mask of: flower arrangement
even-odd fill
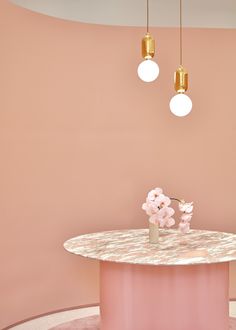
[[[189,232],[190,228],[190,222],[192,218],[193,212],[192,214],[193,208],[193,202],[188,203],[183,200],[166,196],[161,188],[155,188],[148,193],[146,200],[146,202],[142,205],[142,209],[146,211],[146,212],[149,217],[149,222],[152,224],[158,224],[161,228],[165,227],[171,228],[175,223],[173,216],[175,211],[170,205],[172,200],[178,202],[179,209],[182,213],[180,217],[179,228],[180,232],[185,233]]]

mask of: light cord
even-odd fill
[[[147,33],[149,33],[149,0],[147,0],[146,7],[146,11],[147,13],[146,12],[147,16]]]
[[[182,19],[182,0],[180,0],[179,7],[179,40],[180,56],[180,64],[182,67],[183,63],[183,46],[182,48],[183,43],[183,39],[182,34],[183,34]]]

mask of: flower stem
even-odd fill
[[[171,200],[174,200],[179,202],[180,203],[184,202],[176,198],[170,197]]]

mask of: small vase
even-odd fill
[[[156,223],[149,222],[149,242],[153,244],[154,244],[158,243],[159,239],[159,225],[160,224]]]

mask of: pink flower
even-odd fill
[[[183,233],[185,233],[189,232],[190,228],[190,226],[189,222],[180,222],[179,225],[179,230]]]
[[[142,209],[146,211],[148,207],[147,208],[147,203],[143,203],[142,205]]]
[[[152,223],[159,223],[161,228],[165,226],[170,227],[175,224],[175,220],[172,217],[172,216],[175,212],[174,209],[173,209],[169,207],[162,207],[157,213],[150,216],[149,221]]]
[[[183,213],[181,216],[181,220],[185,222],[187,222],[191,221],[192,217],[193,214],[191,213]]]
[[[165,194],[160,194],[156,199],[155,201],[159,207],[166,207],[170,205],[171,203],[171,202],[170,198],[164,195]]]
[[[179,209],[181,212],[190,213],[193,211],[193,202],[189,203],[187,203],[184,201],[183,201],[179,203]]]
[[[175,222],[174,218],[168,218],[166,222],[166,225],[168,228],[174,225],[175,223]]]
[[[171,218],[172,216],[175,212],[173,208],[169,207],[162,207],[157,214],[157,218],[159,222],[161,228],[168,224],[168,226],[170,226],[175,223],[173,223],[174,219]]]
[[[162,192],[164,191],[160,188],[158,187],[154,189],[157,195],[164,193]]]
[[[157,204],[153,201],[148,201],[142,205],[142,209],[146,211],[146,213],[150,216],[158,212],[159,209],[158,208]]]
[[[149,192],[147,197],[148,201],[155,201],[156,198],[163,192],[161,188],[156,188],[154,189]]]
[[[153,215],[149,217],[149,222],[156,224],[159,223],[158,219],[158,215],[156,214]]]

